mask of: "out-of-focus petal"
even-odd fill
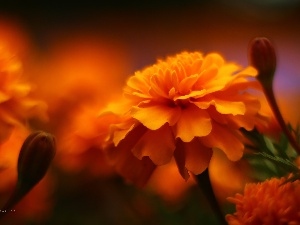
[[[132,152],[135,156],[141,160],[143,157],[148,156],[152,160],[155,165],[163,165],[169,162],[171,159],[173,155],[175,148],[174,138],[170,129],[167,125],[163,125],[160,129],[152,131],[153,130],[148,130],[133,148]],[[153,141],[155,140],[161,140],[159,141]]]

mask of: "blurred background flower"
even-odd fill
[[[139,190],[127,184],[113,172],[97,148],[98,144],[92,136],[84,136],[79,130],[86,129],[84,133],[92,132],[95,124],[87,122],[110,100],[117,99],[128,76],[161,58],[183,51],[219,52],[228,60],[247,66],[247,44],[255,36],[265,36],[271,38],[278,54],[278,66],[275,76],[275,93],[285,119],[295,126],[299,120],[299,88],[300,80],[298,62],[300,56],[299,1],[295,0],[257,1],[253,0],[239,1],[211,0],[165,1],[123,1],[117,0],[96,2],[87,0],[69,3],[65,1],[50,1],[34,2],[14,1],[0,2],[0,39],[17,57],[22,65],[22,81],[30,85],[33,91],[29,96],[46,102],[48,106],[48,122],[33,118],[27,121],[30,128],[25,133],[33,129],[42,129],[52,133],[56,136],[59,148],[52,168],[46,178],[16,206],[16,213],[6,218],[7,224],[39,224],[40,219],[39,215],[45,215],[43,224],[216,224],[205,204],[205,200],[192,181],[187,183],[178,180],[174,165],[155,172],[144,190]],[[211,175],[217,195],[222,203],[225,196],[240,190],[249,177],[243,175],[248,172],[248,165],[240,163],[232,165],[223,155],[214,154]],[[15,177],[13,165],[0,172],[1,202],[3,203],[12,189]],[[1,146],[1,162],[17,159],[18,146],[14,147],[14,153],[6,147],[19,131],[12,130],[11,136]],[[18,139],[11,142],[20,146],[27,133]]]

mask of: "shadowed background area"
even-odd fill
[[[300,49],[298,40],[300,35],[299,22],[299,1],[295,0],[260,1],[252,0],[242,1],[207,0],[169,1],[125,1],[115,0],[113,1],[102,1],[96,2],[92,1],[60,2],[56,1],[36,2],[10,1],[1,5],[1,13],[4,18],[11,18],[19,23],[27,33],[39,51],[48,52],[53,44],[69,40],[73,38],[87,37],[82,42],[91,40],[105,42],[109,45],[120,45],[130,58],[131,69],[120,76],[126,76],[137,70],[154,63],[157,58],[162,58],[186,50],[197,50],[205,52],[216,51],[220,52],[229,60],[236,61],[243,65],[247,65],[247,49],[249,41],[254,37],[263,36],[270,38],[274,43],[278,56],[278,68],[275,83],[275,89],[279,98],[298,94],[299,75],[297,65]],[[298,118],[291,118],[292,122]],[[294,105],[299,103],[290,102]],[[285,115],[287,110],[283,109]]]

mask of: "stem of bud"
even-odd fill
[[[29,135],[25,140],[21,148],[19,155],[17,169],[18,173],[18,177],[17,184],[13,193],[8,200],[4,206],[2,211],[8,212],[16,204],[41,180],[45,175],[55,154],[56,150],[54,138],[52,135],[42,131],[37,131]],[[0,218],[6,214],[2,213],[1,212]]]
[[[250,44],[250,49],[249,53],[250,63],[258,70],[258,74],[257,78],[261,84],[263,88],[265,94],[271,108],[282,130],[288,139],[291,145],[295,150],[300,155],[300,147],[295,138],[288,129],[286,124],[281,114],[274,94],[273,87],[273,83],[274,75],[276,68],[276,56],[274,48],[270,41],[267,38],[261,37],[254,39]]]

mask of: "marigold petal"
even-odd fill
[[[208,135],[211,131],[212,130],[211,119],[208,113],[204,110],[200,109],[195,106],[190,106],[190,107],[183,109],[180,117],[175,127],[175,131],[176,137],[179,137],[182,141],[186,142],[190,142],[194,137],[200,137]]]
[[[138,125],[132,130],[127,134],[126,138],[121,140],[119,144],[116,147],[113,143],[106,147],[106,152],[110,163],[114,165],[118,173],[120,174],[128,180],[138,186],[144,186],[150,177],[156,166],[153,163],[148,157],[143,157],[141,160],[137,158],[132,154],[131,149],[133,149],[137,142],[144,134],[147,130],[147,128],[141,125]]]
[[[217,123],[213,123],[212,130],[211,132],[208,136],[202,137],[201,136],[201,140],[204,145],[208,147],[221,149],[227,156],[229,160],[235,161],[239,160],[242,156],[243,154],[244,146],[240,139],[239,140],[238,134],[230,129],[226,126],[221,125]]]
[[[150,177],[156,167],[151,160],[147,157],[142,158],[141,160],[136,158],[131,152],[132,151],[125,151],[125,149],[119,149],[118,147],[112,146],[110,146],[112,147],[107,149],[110,151],[117,151],[117,154],[115,154],[114,162],[114,166],[117,172],[122,176],[129,182],[134,183],[137,187],[142,187],[146,184]]]
[[[201,68],[201,70],[204,70],[212,66],[213,65],[217,65],[217,67],[221,67],[224,63],[224,59],[222,58],[220,54],[214,53],[211,53],[207,54],[203,61]]]
[[[112,125],[112,129],[114,130],[113,143],[116,145],[118,145],[120,141],[124,139],[129,132],[134,128],[134,124],[133,124],[127,129],[118,129],[120,128],[116,125]]]
[[[150,82],[151,86],[151,90],[150,88],[149,92],[153,97],[159,97],[168,98],[168,90],[165,90],[165,85],[163,81],[159,75],[155,74],[151,77]]]
[[[131,119],[129,119],[127,120],[113,124],[110,125],[110,133],[112,133],[112,140],[116,147],[118,145],[120,141],[124,139],[130,131],[134,129],[136,126],[135,121]],[[104,118],[102,119],[110,119],[105,115],[103,115]]]
[[[214,106],[215,104],[216,110],[220,113],[225,114],[240,115],[244,115],[245,113],[245,104],[242,102],[234,102],[226,101],[218,99],[215,99],[213,102]]]
[[[200,141],[196,138],[191,141],[192,142],[184,143],[185,155],[185,167],[194,174],[197,175],[203,172],[208,166],[213,153],[211,148],[208,148],[202,145]]]
[[[177,140],[176,147],[175,152],[174,150],[174,155],[177,166],[182,177],[186,180],[188,180],[189,176],[189,171],[196,175],[200,174],[201,173],[208,167],[210,159],[211,159],[212,155],[212,149],[206,147],[202,145],[200,141],[196,138],[190,142],[186,143],[181,141],[182,140]]]
[[[118,152],[123,151],[130,151],[131,153],[131,150],[136,144],[140,138],[144,135],[147,130],[147,128],[140,124],[137,124],[139,125],[135,125],[130,131],[127,131],[126,136],[126,138],[121,139],[118,144],[112,143],[112,145],[116,147],[114,148],[111,147],[109,148],[113,150],[107,151],[107,152],[109,156],[112,160],[115,158],[115,154],[118,154]]]
[[[132,89],[137,91],[137,89],[139,93],[143,93],[144,94],[148,92],[150,88],[150,85],[147,85],[146,78],[148,77],[142,76],[144,75],[140,72],[136,72],[135,75],[135,76],[130,77],[127,82],[127,87],[129,87],[132,91]],[[125,87],[124,91],[126,94],[126,90],[127,90]],[[131,90],[129,93],[131,94]]]
[[[197,82],[195,84],[195,88],[196,90],[200,90],[204,88],[209,89],[214,87],[214,85],[210,85],[212,84],[209,82],[213,81],[218,74],[218,67],[216,66],[211,66],[211,67],[200,72]]]
[[[194,74],[194,75],[189,76],[185,78],[180,82],[179,87],[179,92],[182,94],[186,94],[190,93],[193,88],[193,86],[197,81],[199,76],[198,74]]]
[[[195,105],[201,109],[207,109],[209,106],[214,105],[217,111],[218,112],[222,114],[242,115],[244,115],[246,111],[246,109],[245,105],[242,101],[226,100],[219,99],[214,96],[209,96],[209,95],[197,100],[199,99],[192,101]]]
[[[257,99],[249,98],[246,96],[244,96],[245,101],[246,111],[244,115],[238,115],[234,116],[232,115],[228,115],[227,120],[231,122],[229,123],[233,125],[237,128],[243,127],[244,128],[247,130],[251,130],[255,127],[254,126],[259,119],[261,119],[258,115],[257,113],[260,108],[260,103]]]
[[[160,129],[152,131],[153,130],[148,130],[138,142],[134,147],[132,150],[132,152],[137,158],[141,159],[145,156],[149,156],[150,159],[157,165],[163,165],[169,162],[171,159],[173,155],[175,148],[174,138],[168,125],[163,125]]]
[[[170,107],[165,105],[159,104],[155,105],[153,105],[145,107],[133,107],[132,110],[132,117],[136,119],[142,123],[143,125],[152,130],[154,130],[158,129],[164,125],[165,123],[169,123],[170,125],[171,126],[175,124],[180,116],[181,110],[179,107]]]
[[[185,95],[177,96],[173,98],[174,101],[179,100],[189,99],[192,98],[196,99],[201,97],[205,95],[208,92],[204,89],[197,91],[191,91],[189,94]]]
[[[256,77],[258,74],[257,70],[253,67],[251,66],[249,66],[247,67],[238,73],[237,75],[249,77]]]
[[[230,74],[234,74],[237,71],[241,69],[241,66],[238,65],[234,63],[227,63],[229,64],[224,64],[223,66],[219,68],[219,75],[224,74],[231,76],[233,76]]]
[[[186,180],[188,180],[190,176],[188,171],[186,167],[185,166],[185,155],[184,146],[185,148],[184,142],[182,142],[179,138],[176,142],[176,147],[174,152],[174,156],[178,169],[179,172],[182,177]]]

